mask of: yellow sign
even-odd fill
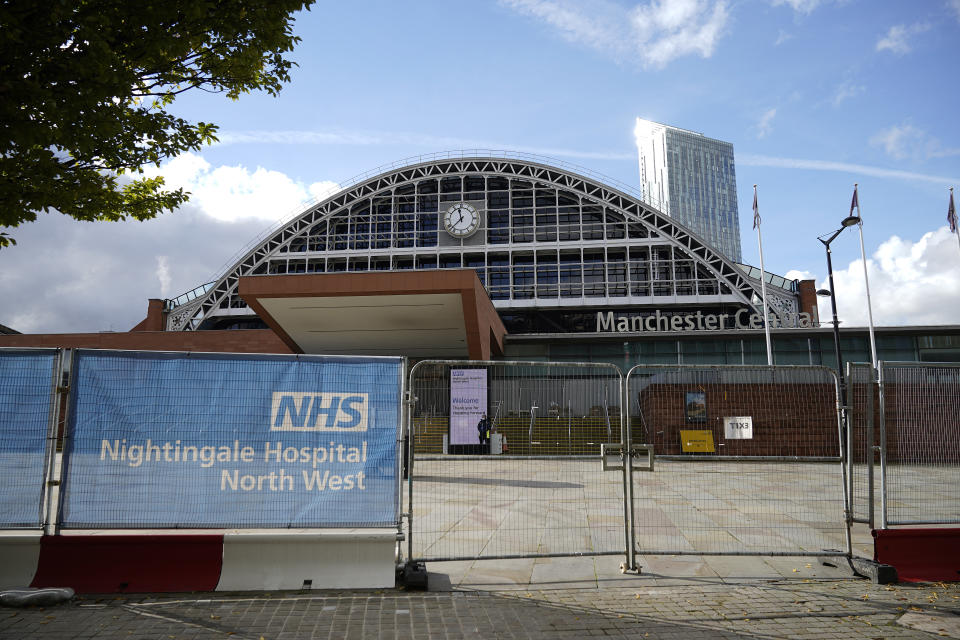
[[[695,452],[714,453],[715,449],[712,431],[706,430],[680,430],[681,445],[683,452]]]

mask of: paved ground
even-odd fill
[[[716,579],[690,578],[659,586],[656,577],[634,576],[633,584],[587,588],[571,587],[558,583],[550,589],[418,592],[391,591],[300,593],[82,597],[69,604],[43,609],[0,609],[0,639],[198,639],[275,640],[302,638],[572,638],[594,637],[682,639],[689,638],[909,638],[960,637],[960,584],[880,585],[861,580],[806,578],[730,582]]]
[[[627,638],[904,638],[960,637],[960,588],[939,584],[880,586],[857,580],[792,579],[731,585],[713,580],[694,580],[670,586],[656,586],[640,577],[632,587],[549,589],[510,591],[462,591],[421,593],[397,591],[306,594],[218,594],[214,596],[85,597],[67,605],[45,609],[0,609],[0,638],[57,640],[63,638],[199,639],[368,638],[579,638],[593,636]]]
[[[960,638],[960,583],[882,586],[854,576],[843,561],[824,565],[814,557],[752,557],[669,555],[640,555],[641,575],[620,574],[621,556],[429,562],[431,592],[408,592],[404,590],[119,596],[85,596],[61,607],[0,610],[0,639],[208,639],[277,640],[307,638],[578,638],[591,637],[684,639],[689,638]],[[415,521],[425,525],[416,552],[441,558],[469,554],[489,555],[546,550],[622,548],[623,534],[615,516],[623,512],[618,476],[566,464],[530,465],[520,472],[487,463],[483,466],[424,466],[414,505]],[[638,548],[650,541],[693,553],[770,544],[807,551],[843,545],[833,524],[841,499],[834,470],[786,474],[797,469],[753,465],[730,474],[727,466],[701,476],[681,471],[637,477],[639,507],[647,510],[638,525]],[[868,529],[860,525],[852,532],[856,554],[867,557],[873,549]]]
[[[515,459],[496,456],[464,457],[434,456],[416,460],[413,503],[413,557],[431,560],[462,558],[611,551],[624,549],[624,496],[622,472],[603,470],[596,457],[553,459]],[[818,553],[825,549],[846,549],[843,480],[839,463],[674,461],[658,459],[655,472],[634,473],[634,507],[637,532],[635,548],[661,555],[711,553]],[[862,555],[872,556],[873,542],[866,527],[854,532],[854,549]]]
[[[678,586],[703,581],[719,584],[744,584],[787,579],[848,579],[853,575],[845,558],[824,558],[825,564],[812,557],[740,557],[718,556],[636,556],[641,575],[621,573],[620,566],[624,559],[622,555],[612,556],[467,561],[463,562],[428,562],[427,567],[432,575],[431,589],[450,589],[507,591],[561,589],[603,589],[633,586],[640,582],[649,587]]]

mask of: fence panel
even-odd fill
[[[885,518],[881,526],[917,524],[960,524],[960,390],[960,363],[900,363],[880,362],[880,373],[885,441],[883,482],[885,499]]]
[[[43,489],[49,430],[53,410],[55,375],[59,351],[52,349],[1,349],[0,354],[0,528],[39,528],[42,524]]]
[[[448,560],[577,555],[623,554],[627,550],[623,471],[603,471],[600,456],[601,443],[622,443],[620,394],[622,374],[618,368],[604,364],[423,361],[414,366],[410,373],[412,453],[410,558],[420,560]],[[494,452],[502,441],[502,453],[490,453],[481,442],[478,425],[483,412],[489,412]]]
[[[398,517],[397,469],[402,359],[103,351],[79,350],[74,355],[64,468],[64,489],[60,506],[60,524],[72,528],[187,528],[396,526]]]
[[[847,363],[847,394],[850,411],[849,415],[850,443],[849,481],[851,501],[851,515],[854,522],[867,523],[872,529],[875,519],[875,514],[880,510],[875,508],[879,497],[875,480],[876,469],[875,464],[876,451],[879,444],[879,426],[876,417],[877,398],[878,387],[875,381],[875,371],[870,363]]]
[[[638,554],[748,555],[823,555],[825,549],[836,555],[849,553],[850,543],[844,516],[845,481],[841,460],[836,374],[824,367],[701,366],[641,365],[628,372],[627,383],[632,440],[654,445],[656,455],[655,472],[634,474],[634,508],[636,549]]]

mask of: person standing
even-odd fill
[[[490,423],[485,412],[477,425],[479,440],[480,444],[483,445],[489,446],[490,427]]]

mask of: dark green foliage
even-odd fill
[[[242,0],[64,0],[60,1],[15,0],[0,2],[0,226],[13,227],[36,218],[37,213],[54,210],[81,220],[149,219],[188,200],[183,189],[164,191],[162,178],[136,177],[143,167],[216,141],[216,125],[204,122],[191,123],[165,111],[180,93],[194,89],[222,93],[232,99],[256,89],[275,95],[289,79],[292,62],[285,57],[300,39],[292,35],[293,13],[310,5],[314,0],[272,0],[265,2]],[[14,242],[8,234],[0,232],[0,248]]]

